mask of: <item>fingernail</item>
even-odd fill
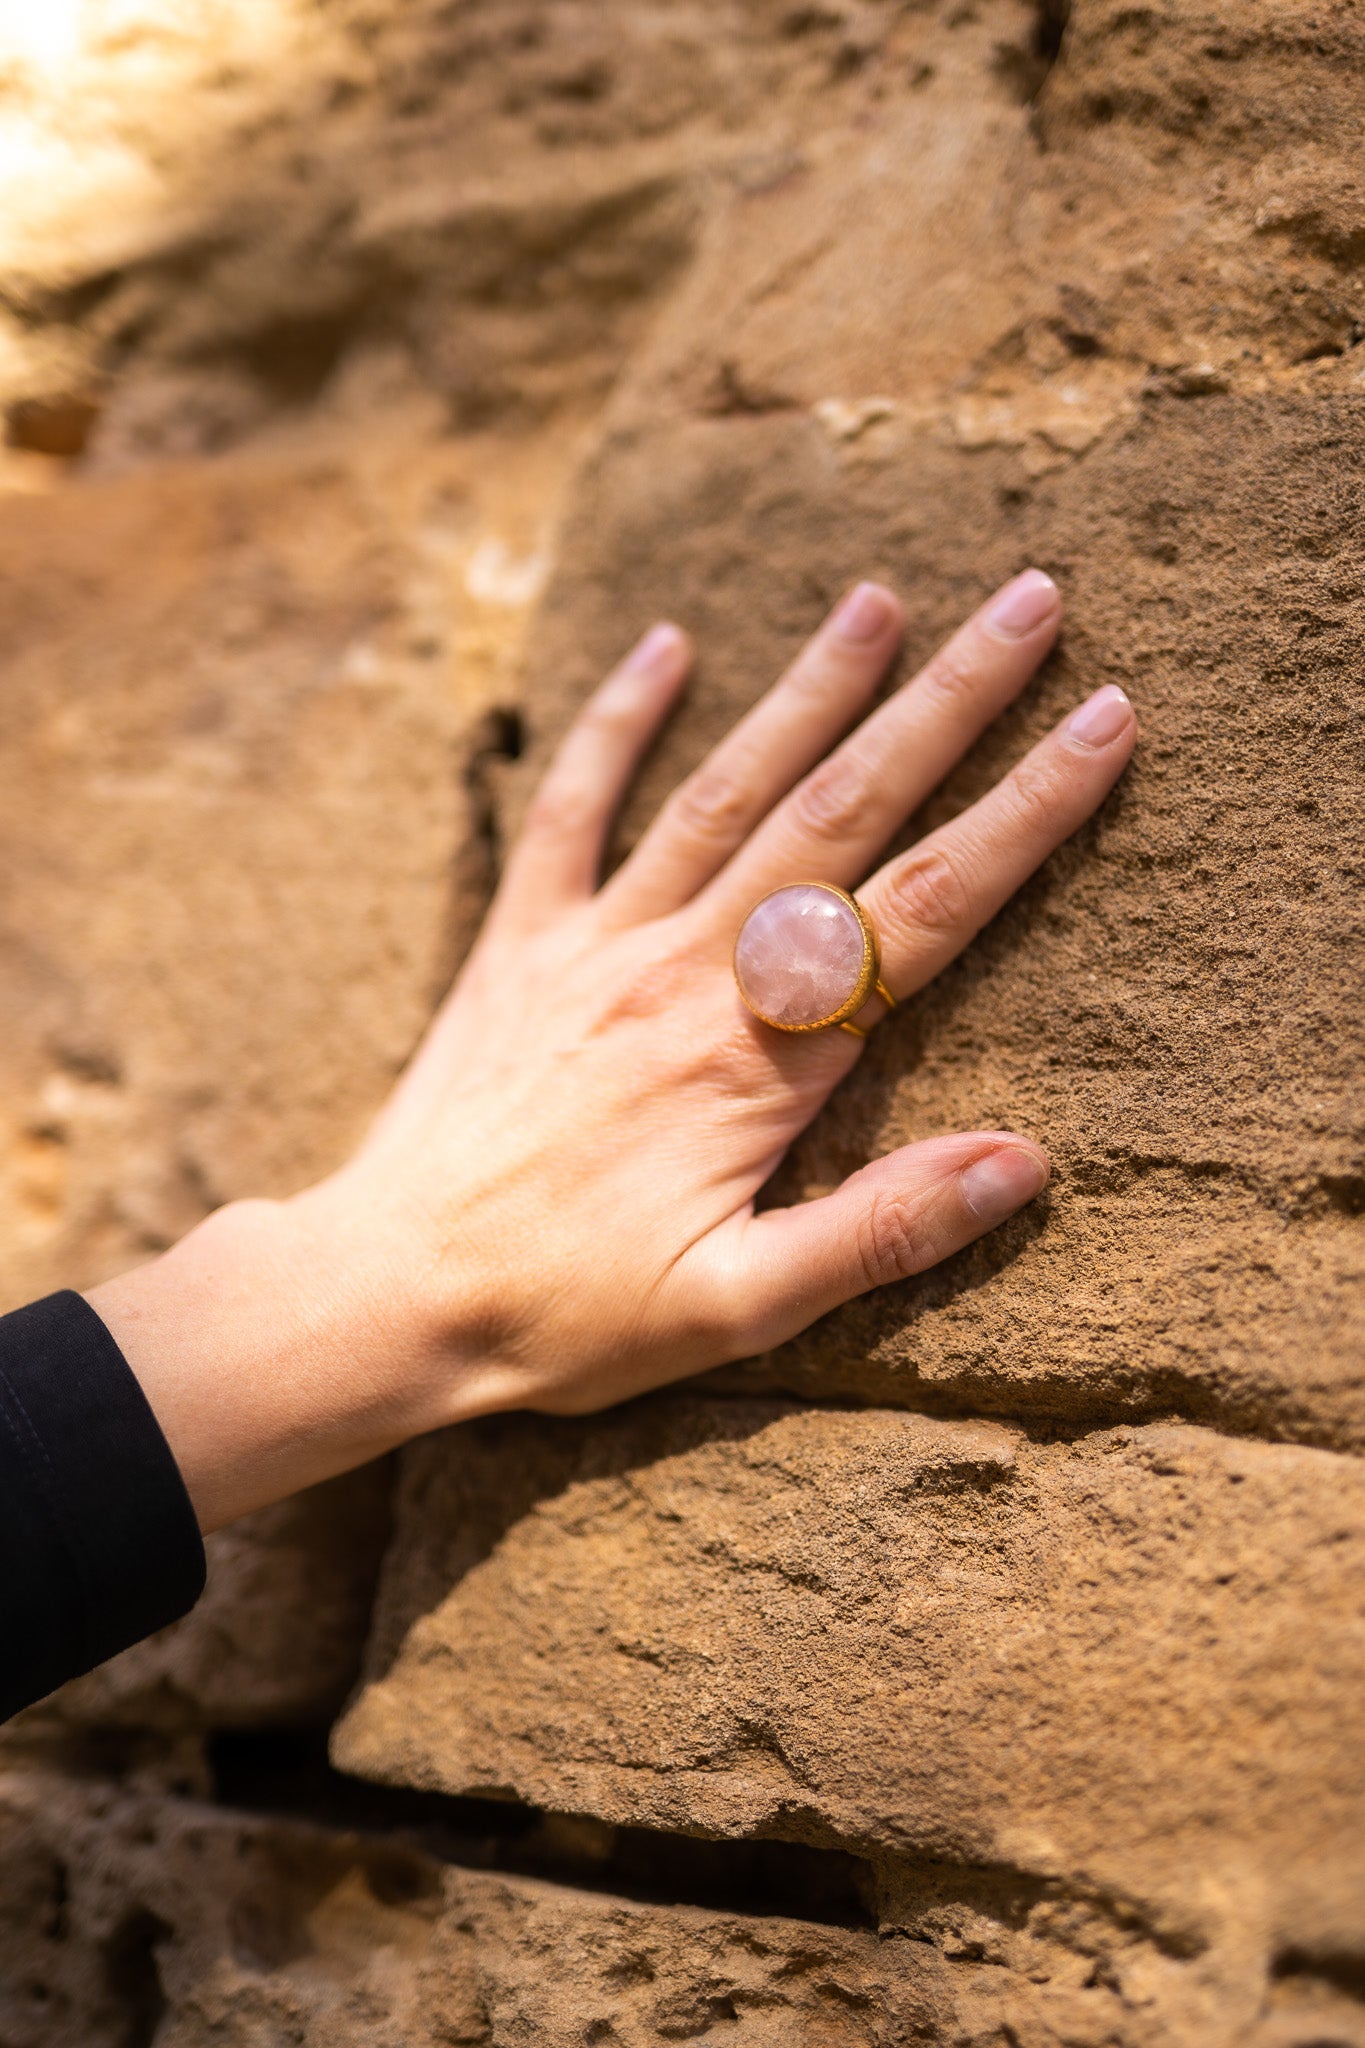
[[[887,629],[893,617],[893,604],[886,592],[874,583],[862,582],[846,595],[834,613],[832,623],[840,638],[851,643],[866,643],[877,637]]]
[[[1107,685],[1092,695],[1067,720],[1065,730],[1068,736],[1091,748],[1100,748],[1112,742],[1127,728],[1132,715],[1132,705],[1123,690],[1116,685]]]
[[[1059,603],[1059,594],[1053,580],[1040,570],[1033,567],[1014,579],[999,592],[989,605],[986,616],[991,626],[1011,638],[1022,638],[1055,613]]]
[[[622,666],[625,671],[634,674],[648,675],[671,673],[676,669],[679,655],[684,645],[684,636],[677,626],[665,622],[653,626],[628,654]]]
[[[962,1171],[959,1177],[960,1190],[968,1206],[983,1224],[993,1225],[1003,1220],[1038,1194],[1048,1179],[1047,1165],[1037,1154],[1021,1146],[1002,1146],[976,1160]]]

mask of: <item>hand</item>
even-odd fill
[[[900,611],[890,591],[864,584],[850,594],[773,689],[673,796],[617,873],[597,887],[606,832],[638,762],[685,682],[689,646],[678,628],[656,627],[587,703],[538,792],[478,943],[418,1054],[354,1160],[289,1204],[241,1203],[219,1213],[153,1267],[91,1295],[143,1379],[207,1525],[324,1476],[417,1432],[503,1408],[585,1411],[779,1343],[854,1294],[929,1267],[987,1231],[1042,1189],[1048,1161],[1036,1143],[1002,1132],[925,1139],[871,1163],[822,1200],[755,1214],[754,1198],[793,1140],[859,1059],[859,1040],[838,1030],[792,1037],[761,1024],[739,1001],[730,966],[736,931],[753,902],[783,882],[820,879],[855,888],[882,940],[882,978],[898,1001],[913,995],[962,949],[1049,853],[1097,808],[1129,757],[1137,728],[1128,700],[1112,685],[1092,696],[977,803],[903,855],[874,864],[898,829],[1026,681],[1055,639],[1061,606],[1050,580],[1033,570],[1011,582],[914,678],[852,730],[898,646]],[[869,1026],[885,1008],[875,997],[858,1023]]]

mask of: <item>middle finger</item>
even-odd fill
[[[1056,586],[1042,571],[1031,568],[1004,586],[919,672],[810,773],[752,834],[703,894],[709,911],[731,922],[767,891],[801,879],[852,885],[995,717],[1013,700],[1054,642],[1062,611]]]

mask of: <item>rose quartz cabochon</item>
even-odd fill
[[[770,894],[749,913],[739,933],[734,960],[736,979],[745,999],[767,1022],[793,1027],[818,1025],[838,1010],[855,991],[864,963],[864,932],[853,908],[829,891],[810,884],[795,884]]]

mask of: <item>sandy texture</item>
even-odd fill
[[[422,1847],[287,1819],[231,1814],[189,1799],[82,1785],[30,1769],[0,1777],[0,2025],[11,2048],[74,2042],[105,2048],[155,2040],[161,2048],[512,2048],[578,2048],[586,2039],[649,2048],[660,2042],[701,2040],[748,2048],[889,2048],[944,2039],[961,2048],[991,2048],[1010,2037],[1041,2045],[1103,2040],[1111,2048],[1162,2048],[1174,2041],[1273,2048],[1310,2040],[1357,2048],[1365,2037],[1348,1996],[1299,1952],[1268,1987],[1254,1984],[1262,2018],[1245,2027],[1253,1984],[1223,2012],[1196,2000],[1191,2031],[1171,2028],[1169,1989],[1207,1969],[1175,1942],[1155,1947],[1139,1924],[1107,1925],[1103,1913],[1037,1885],[1021,1900],[997,1871],[919,1868],[888,1896],[883,1927],[631,1900],[602,1890],[459,1867]]]
[[[1225,2007],[1229,2041],[1255,2014],[1252,1992],[1288,1948],[1365,1938],[1365,1792],[1353,1702],[1365,1688],[1365,1635],[1356,1588],[1365,1552],[1365,1484],[1357,1464],[1319,1451],[1235,1443],[1202,1429],[1158,1424],[1050,1444],[986,1423],[677,1398],[576,1426],[511,1421],[444,1436],[409,1454],[392,1563],[378,1615],[372,1680],[333,1738],[342,1768],[453,1792],[507,1791],[534,1803],[659,1827],[779,1836],[1008,1873],[1021,1901],[1050,1886],[1111,1925],[1144,1931],[1118,1978],[1136,2009],[1151,1995],[1178,2039]],[[1181,1956],[1192,1966],[1146,1986],[1156,1955]],[[1210,2001],[1186,2014],[1193,1981]]]
[[[1038,560],[1065,588],[1059,656],[926,812],[949,816],[1086,688],[1121,681],[1145,736],[1116,796],[939,983],[886,1026],[769,1193],[794,1200],[919,1132],[1012,1123],[1047,1144],[1058,1168],[1046,1202],[937,1273],[847,1308],[780,1353],[600,1424],[493,1423],[408,1458],[368,1666],[336,1754],[377,1781],[382,1851],[315,1821],[251,1820],[209,1804],[213,1731],[325,1720],[358,1666],[387,1512],[385,1474],[366,1475],[226,1533],[199,1613],[70,1692],[17,1733],[58,1775],[11,1784],[3,1917],[7,2045],[564,2043],[688,2040],[1097,2048],[1358,2048],[1365,2011],[1360,1453],[1365,1437],[1361,972],[1365,24],[1350,0],[913,0],[555,0],[90,5],[17,10],[0,75],[0,1292],[11,1302],[145,1258],[224,1198],[295,1188],[342,1157],[404,1058],[467,941],[538,768],[599,671],[659,612],[695,632],[699,675],[621,824],[620,847],[855,575],[881,574],[905,596],[912,662],[1000,577]],[[488,1790],[580,1814],[559,1887],[403,1846],[403,1786]],[[739,1906],[755,1836],[794,1860],[780,1908]],[[864,1920],[819,1904],[849,1844],[874,1867]],[[596,1864],[585,1843],[645,1823],[644,1862]],[[720,1837],[690,1892],[673,1881],[705,1833]]]

